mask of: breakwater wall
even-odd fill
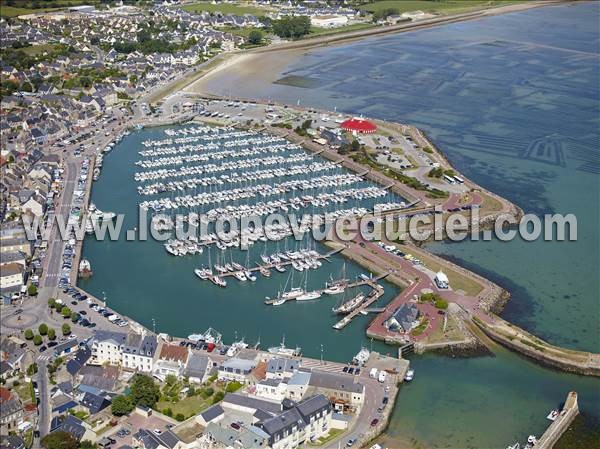
[[[494,324],[486,323],[473,316],[473,322],[490,338],[508,348],[516,351],[545,365],[565,371],[588,376],[600,377],[600,354],[566,349],[552,345],[516,326],[509,323],[499,317],[494,316]]]

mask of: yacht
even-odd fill
[[[286,299],[282,298],[278,298],[278,299],[273,301],[270,305],[277,306],[284,304],[286,301]]]
[[[284,292],[282,293],[280,297],[286,300],[296,299],[301,296],[305,294],[304,290],[300,287],[294,287],[289,290],[290,291]]]
[[[244,272],[240,271],[235,271],[234,273],[233,271],[233,276],[240,281],[244,282],[245,280],[246,282],[247,278]]]
[[[313,291],[309,292],[306,292],[297,297],[296,298],[297,301],[301,301],[317,299],[322,296],[321,292],[317,291]]]
[[[557,417],[558,417],[560,413],[559,410],[555,409],[554,409],[547,415],[547,419],[551,421],[555,421]]]
[[[223,279],[218,276],[212,276],[210,279],[214,284],[221,287],[225,287],[227,286],[227,282]]]
[[[324,289],[324,293],[330,295],[335,295],[343,293],[345,290],[345,285],[341,284],[335,284],[329,285]]]
[[[415,370],[409,369],[406,374],[404,378],[404,381],[409,382],[413,380],[414,376],[414,371]]]
[[[251,271],[248,270],[244,272],[245,277],[252,282],[254,282],[258,279],[257,278]]]
[[[194,269],[194,273],[201,279],[206,280],[212,275],[212,272],[208,269]]]

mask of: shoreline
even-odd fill
[[[207,95],[211,95],[211,89],[207,88],[208,83],[219,73],[225,69],[230,68],[237,73],[260,72],[261,80],[265,81],[264,67],[269,67],[270,82],[276,81],[271,75],[277,73],[296,59],[300,54],[316,48],[341,45],[352,42],[357,42],[373,37],[378,37],[433,28],[453,23],[457,23],[548,6],[572,3],[575,0],[536,0],[529,2],[501,6],[469,12],[437,17],[420,21],[386,26],[378,26],[361,30],[344,32],[321,36],[311,37],[252,49],[220,54],[221,58],[205,70],[201,70],[187,79],[179,89],[186,92]],[[168,86],[163,89],[164,93],[163,97],[173,90]],[[156,97],[152,98],[157,101],[162,99]]]

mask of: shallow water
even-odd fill
[[[600,347],[598,266],[599,146],[599,3],[549,7],[311,51],[276,76],[287,84],[266,83],[257,78],[238,84],[236,72],[227,72],[208,83],[209,90],[226,94],[275,99],[411,123],[423,128],[463,174],[516,203],[528,213],[575,213],[578,219],[578,242],[472,242],[432,244],[430,248],[492,279],[513,293],[504,316],[552,342],[574,348],[596,350]],[[416,381],[403,387],[388,431],[389,447],[398,447],[400,441],[418,442],[423,447],[476,448],[501,448],[532,433],[540,435],[549,422],[544,418],[573,388],[580,393],[580,408],[594,426],[600,425],[600,381],[545,369],[501,348],[492,358],[458,359],[430,355],[413,358]],[[185,279],[173,284],[166,273],[173,262],[162,255],[163,249],[149,246],[134,254],[134,264],[141,264],[144,276],[131,275],[131,281],[114,288],[109,297],[119,294],[121,311],[148,324],[153,316],[169,330],[195,319],[200,328],[228,311],[223,331],[231,335],[235,329],[256,328],[256,333],[244,332],[250,338],[267,328],[272,342],[278,341],[285,327],[289,342],[315,349],[325,340],[327,357],[343,359],[355,352],[363,339],[363,323],[357,323],[340,335],[329,330],[330,318],[314,314],[326,306],[308,305],[306,311],[292,306],[278,314],[249,306],[246,286],[239,288],[240,297],[224,306],[217,290],[184,299],[191,313],[183,321],[180,314],[169,314],[171,301],[184,295],[195,280],[187,268]],[[111,269],[110,265],[127,257],[127,249],[118,245],[94,248],[95,244],[86,246],[98,275],[88,282],[95,292],[107,289],[108,273],[132,273],[132,268]],[[324,325],[309,327],[295,317],[317,317]],[[110,209],[122,199],[107,197],[107,204],[98,206]],[[115,163],[102,176],[126,169]],[[169,284],[165,290],[158,290],[162,281]],[[93,194],[99,196],[102,179]]]

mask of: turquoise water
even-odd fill
[[[423,129],[463,174],[521,206],[527,214],[574,213],[578,220],[578,242],[470,242],[434,244],[429,248],[494,280],[513,294],[503,316],[554,343],[577,349],[598,351],[600,344],[599,230],[600,118],[600,49],[600,4],[588,3],[554,6],[327,48],[311,50],[281,72],[278,78],[308,79],[304,88],[252,81],[252,90],[245,90],[237,73],[228,72],[208,84],[208,90],[224,94],[275,99],[410,123]],[[580,392],[580,409],[600,427],[600,381],[541,368],[513,353],[500,349],[494,357],[467,360],[430,356],[413,358],[417,380],[402,389],[388,436],[399,440],[418,441],[426,447],[503,447],[532,433],[540,434],[547,425],[546,412],[560,403],[571,388]]]

